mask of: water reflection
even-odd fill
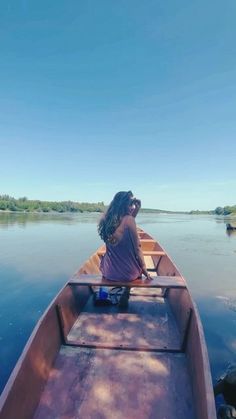
[[[62,224],[60,223],[73,224],[77,224],[80,219],[83,223],[88,222],[97,222],[100,215],[99,213],[75,213],[77,214],[63,213],[20,213],[0,212],[0,229],[6,229],[12,226],[16,225],[24,227],[28,224],[51,223],[55,223]]]
[[[210,360],[213,380],[215,383],[218,377],[226,370],[228,366],[236,363],[236,340],[235,336],[236,318],[236,314],[234,310],[231,310],[230,303],[230,298],[223,296],[218,296],[210,298],[206,297],[196,298],[197,305],[200,312],[206,338]]]
[[[231,310],[235,312],[236,312],[236,298],[234,296],[230,297],[221,297],[219,296],[218,298],[223,301],[224,305]]]

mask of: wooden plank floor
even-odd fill
[[[185,354],[168,352],[168,350],[181,348],[181,339],[173,315],[166,300],[162,297],[154,294],[156,289],[142,289],[132,288],[128,309],[122,312],[117,306],[95,307],[91,297],[69,334],[67,339],[80,344],[98,344],[119,346],[123,345],[121,349],[107,349],[71,346],[62,346],[43,393],[37,410],[33,419],[131,419],[135,418],[140,419],[194,419],[192,395]],[[156,352],[151,348],[166,348],[165,352]],[[150,351],[140,350],[142,347]]]
[[[116,306],[94,307],[92,296],[75,323],[67,337],[67,340],[79,344],[106,345],[126,348],[147,349],[160,349],[179,350],[181,347],[182,338],[177,328],[175,320],[167,302],[163,298],[156,296],[150,296],[151,292],[155,292],[155,289],[149,290],[141,290],[133,288],[131,292],[128,310],[122,311]]]
[[[97,349],[62,346],[43,393],[37,410],[35,414],[34,419],[156,419],[194,419],[192,395],[186,364],[185,354],[142,352],[136,352],[119,350]]]

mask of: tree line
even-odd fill
[[[236,205],[234,206],[217,207],[215,210],[206,211],[202,211],[196,210],[190,211],[190,214],[206,214],[221,215],[225,216],[229,215],[233,215],[236,214]]]
[[[8,195],[0,195],[0,211],[35,212],[41,212],[45,213],[50,212],[56,212],[60,213],[69,212],[103,212],[106,210],[106,206],[103,202],[93,203],[66,201],[56,202],[58,201],[52,201],[30,200],[26,197],[22,197],[18,199],[16,199]],[[189,212],[189,214],[204,214],[227,215],[236,214],[236,205],[234,206],[217,207],[215,210],[204,211],[194,210]],[[174,211],[168,211],[156,209],[141,209],[141,212],[171,213],[174,213]]]
[[[215,210],[215,214],[220,215],[231,215],[236,214],[236,205],[232,206],[218,207]]]
[[[82,202],[82,203],[70,201],[63,201],[59,202],[53,201],[29,200],[27,197],[23,197],[16,199],[7,195],[0,195],[0,210],[4,211],[37,212],[45,212],[43,213],[52,212],[56,212],[60,213],[69,212],[79,212],[81,213],[86,211],[89,212],[103,212],[106,208],[103,202],[94,203],[90,203]]]

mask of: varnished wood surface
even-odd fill
[[[93,305],[93,297],[91,297],[78,318],[67,337],[68,342],[72,341],[80,345],[106,345],[127,348],[135,348],[135,350],[143,349],[180,350],[182,340],[174,317],[167,302],[163,298],[135,294],[133,297],[132,290],[127,309],[123,311],[117,306],[104,306],[98,307]]]
[[[102,275],[82,274],[78,274],[70,280],[68,284],[73,285],[77,284],[78,285],[83,285],[100,286],[104,285],[111,287],[117,286],[117,284],[120,286],[132,287],[155,288],[166,288],[170,287],[175,288],[186,288],[186,284],[183,278],[179,276],[158,276],[152,275],[153,280],[149,280],[144,278],[131,281],[115,281],[108,280],[102,277]]]
[[[146,256],[164,256],[165,254],[165,252],[160,250],[143,250],[143,255]],[[102,256],[104,255],[106,251],[105,249],[100,249],[102,250],[99,250],[97,254],[99,255],[97,256]]]

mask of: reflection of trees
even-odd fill
[[[0,228],[8,228],[9,226],[18,225],[25,226],[30,223],[52,223],[50,222],[61,224],[65,223],[68,224],[76,224],[79,222],[85,223],[88,222],[97,222],[99,214],[95,213],[85,214],[87,213],[79,214],[52,214],[48,213],[44,214],[34,213],[10,213],[0,212]]]

